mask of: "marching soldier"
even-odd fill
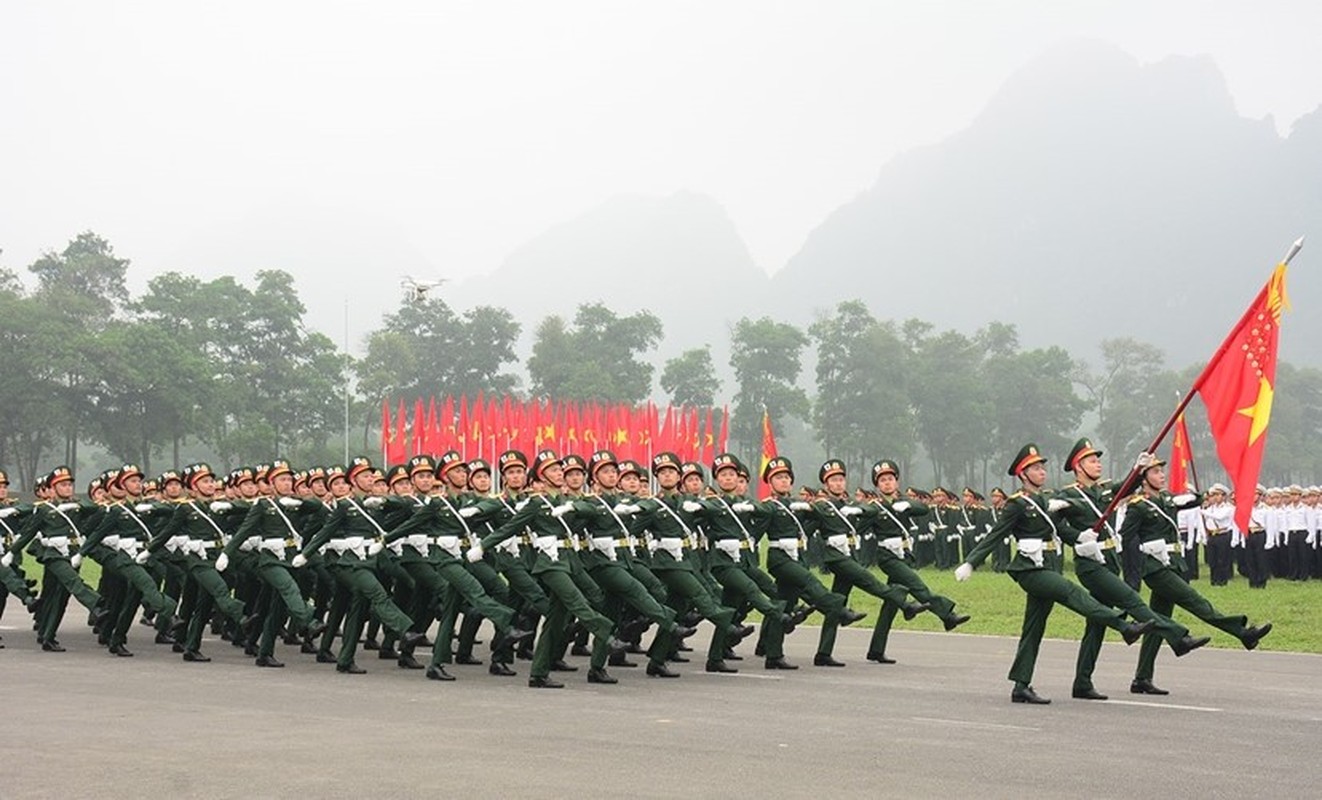
[[[0,614],[2,614],[8,595],[12,594],[20,599],[30,612],[35,612],[39,605],[35,596],[31,594],[21,572],[19,571],[16,555],[11,549],[18,537],[16,526],[20,525],[24,514],[30,512],[8,497],[9,480],[6,472],[0,469]]]
[[[1112,490],[1101,485],[1101,452],[1086,438],[1077,441],[1065,461],[1064,470],[1075,475],[1076,481],[1061,492],[1059,496],[1074,502],[1065,514],[1080,533],[1076,536],[1074,565],[1078,579],[1094,598],[1107,605],[1125,611],[1132,619],[1153,622],[1153,632],[1165,640],[1178,657],[1207,644],[1210,637],[1192,638],[1187,628],[1150,609],[1136,592],[1120,578],[1120,565],[1114,549],[1118,538],[1108,518],[1099,529],[1094,529],[1111,501]],[[1105,632],[1105,626],[1089,619],[1080,643],[1072,696],[1077,699],[1107,700],[1093,685],[1092,676]]]
[[[1205,622],[1239,639],[1245,649],[1252,650],[1272,628],[1270,621],[1259,627],[1249,626],[1246,616],[1221,614],[1182,577],[1185,571],[1175,515],[1179,509],[1201,505],[1201,498],[1192,492],[1171,497],[1164,492],[1166,479],[1163,462],[1150,454],[1141,454],[1137,465],[1140,470],[1140,491],[1130,498],[1120,533],[1123,539],[1136,541],[1143,556],[1143,579],[1151,590],[1151,610],[1158,615],[1169,616],[1177,604]],[[1161,639],[1156,634],[1144,637],[1131,693],[1162,695],[1170,693],[1153,685],[1152,680]]]
[[[1016,656],[1008,677],[1015,683],[1010,697],[1013,703],[1047,704],[1051,701],[1037,694],[1031,686],[1033,672],[1047,618],[1056,603],[1062,604],[1089,620],[1098,622],[1121,632],[1127,644],[1133,644],[1154,625],[1151,620],[1135,624],[1126,624],[1122,613],[1101,604],[1080,587],[1060,575],[1060,552],[1062,539],[1074,545],[1076,532],[1057,518],[1059,513],[1071,506],[1068,500],[1047,498],[1041,493],[1046,481],[1045,458],[1032,443],[1023,446],[1009,466],[1006,473],[1020,480],[1021,490],[1009,499],[1000,522],[956,570],[956,580],[967,581],[976,567],[989,555],[997,537],[1009,534],[1016,538],[1017,552],[1008,572],[1026,594],[1024,621]]]
[[[1003,510],[1008,497],[1005,491],[999,487],[995,487],[990,491],[991,504],[986,510],[985,529],[988,533],[996,525]],[[992,556],[993,570],[999,573],[1007,571],[1011,558],[1010,537],[1005,536],[995,543]]]

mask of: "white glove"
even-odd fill
[[[6,568],[11,566],[13,562],[13,554],[9,552],[5,552],[0,558],[0,566],[6,567]]]
[[[216,501],[211,503],[208,507],[212,512],[219,513],[228,511],[234,507],[230,502],[224,501]]]
[[[1089,529],[1082,532],[1081,531],[1076,540],[1080,543],[1090,543],[1095,542],[1099,539],[1096,530]]]
[[[1183,493],[1172,497],[1173,504],[1177,506],[1184,506],[1196,501],[1196,495],[1191,493]]]
[[[1048,501],[1047,507],[1050,512],[1057,512],[1062,511],[1070,507],[1070,503],[1064,499],[1054,498]]]
[[[279,504],[287,508],[297,508],[302,505],[302,500],[294,497],[282,497],[278,500]]]
[[[66,512],[77,510],[81,507],[77,502],[66,502],[57,506],[57,509],[61,511]]]
[[[378,508],[384,505],[385,501],[385,498],[377,496],[367,498],[363,501],[362,505],[368,508]]]
[[[465,555],[466,559],[471,563],[475,563],[482,560],[484,555],[484,551],[480,543],[470,548]]]
[[[302,568],[308,563],[308,559],[301,553],[297,553],[291,560],[291,565],[295,568]]]
[[[140,514],[150,514],[154,509],[154,505],[147,502],[137,504],[134,508],[135,511]]]
[[[1087,542],[1083,542],[1081,537],[1080,542],[1074,546],[1076,556],[1082,558],[1089,558],[1099,562],[1104,562],[1104,558],[1100,546],[1095,540]]]
[[[911,506],[910,502],[906,500],[902,500],[894,503],[891,506],[892,510],[903,512],[909,510]]]
[[[138,552],[134,558],[135,563],[139,565],[145,564],[149,559],[151,554],[146,549]]]
[[[687,500],[689,501],[684,501],[681,507],[685,512],[694,513],[699,512],[703,507],[698,501]]]
[[[229,559],[227,554],[222,552],[217,558],[215,565],[216,572],[224,572],[227,568],[229,564]]]
[[[367,551],[369,556],[374,556],[378,554],[383,550],[384,546],[380,541],[374,541],[369,544]]]
[[[82,556],[78,553],[74,553],[70,559],[70,563],[74,570],[78,570],[82,562]]]
[[[1137,470],[1141,470],[1151,465],[1156,459],[1154,454],[1147,452],[1141,452],[1136,459],[1134,468]]]
[[[635,514],[641,511],[641,506],[623,502],[617,504],[613,509],[614,513],[621,515],[630,515]]]
[[[0,518],[8,517],[19,513],[19,508],[12,506],[7,506],[0,510]]]
[[[809,511],[813,507],[809,503],[802,501],[794,501],[789,504],[789,508],[794,511]]]
[[[559,518],[573,510],[573,506],[572,502],[567,502],[553,508],[551,512],[552,516]]]
[[[736,512],[744,513],[753,511],[755,507],[752,503],[745,501],[741,501],[731,505],[731,509]]]
[[[968,563],[962,563],[955,569],[955,576],[957,581],[963,582],[969,580],[974,570],[973,566]]]
[[[863,509],[859,507],[851,505],[845,505],[840,508],[840,513],[845,517],[860,515],[863,513]]]
[[[459,516],[465,518],[470,518],[480,513],[481,509],[476,506],[468,506],[459,510]]]
[[[529,503],[529,499],[525,498],[525,499],[519,501],[514,507],[516,512],[521,510]]]

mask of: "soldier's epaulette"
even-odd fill
[[[1135,494],[1128,498],[1127,502],[1130,506],[1142,502],[1146,496],[1140,492]]]
[[[1022,490],[1014,493],[1007,499],[1019,499],[1027,497],[1027,494]]]

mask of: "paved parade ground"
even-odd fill
[[[367,675],[347,676],[282,646],[283,670],[259,669],[229,644],[210,638],[203,645],[211,664],[187,664],[136,626],[129,642],[136,658],[111,658],[71,614],[61,638],[69,653],[42,653],[13,601],[0,629],[8,648],[0,652],[6,765],[0,772],[0,798],[59,797],[560,797],[1115,797],[1317,797],[1322,776],[1322,656],[1204,649],[1178,661],[1164,649],[1154,682],[1173,691],[1169,697],[1145,698],[1126,691],[1138,650],[1108,641],[1095,674],[1097,688],[1113,698],[1105,703],[1069,699],[1076,642],[1044,641],[1034,686],[1055,702],[1045,708],[1010,704],[1006,675],[1015,644],[1014,638],[895,631],[889,650],[901,663],[885,666],[865,662],[866,631],[843,630],[835,651],[847,669],[812,668],[816,629],[804,628],[786,639],[787,657],[803,667],[796,672],[766,672],[749,656],[736,676],[703,674],[700,649],[679,680],[648,679],[640,669],[611,668],[618,686],[587,685],[585,658],[560,691],[528,689],[527,662],[517,662],[518,678],[493,678],[481,667],[451,667],[459,681],[441,684],[361,652]],[[690,642],[705,647],[706,629]]]

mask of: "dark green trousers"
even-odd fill
[[[337,664],[343,668],[353,663],[358,643],[357,633],[364,625],[369,614],[376,616],[384,627],[398,635],[409,630],[413,623],[406,613],[396,605],[372,569],[372,560],[359,561],[350,553],[342,555],[333,576],[353,594],[345,620],[345,634],[342,638]],[[311,610],[300,594],[300,602],[310,621]],[[306,621],[299,629],[306,626]]]
[[[571,619],[576,617],[597,639],[594,650],[604,648],[613,630],[613,622],[593,608],[568,570],[556,570],[539,571],[535,576],[541,583],[549,598],[549,608],[543,624],[542,632],[537,641],[530,670],[530,678],[544,678],[549,676],[551,665],[565,641],[564,633]]]
[[[442,623],[435,637],[431,664],[436,667],[452,660],[451,640],[458,611],[461,604],[491,621],[498,635],[507,632],[512,624],[513,612],[509,607],[491,597],[485,590],[479,580],[459,561],[452,559],[436,565],[436,573],[448,586],[441,614]]]
[[[760,638],[766,659],[783,658],[784,630],[780,619],[785,610],[785,604],[779,600],[773,600],[762,584],[767,584],[771,595],[776,592],[774,581],[759,569],[750,569],[738,563],[733,563],[715,555],[712,559],[712,575],[723,587],[721,604],[733,609],[746,604],[762,613],[763,619]]]
[[[1047,620],[1055,604],[1059,603],[1092,621],[1120,631],[1125,627],[1122,614],[1101,604],[1078,585],[1051,569],[1036,569],[1009,573],[1027,595],[1023,623],[1015,658],[1008,676],[1010,680],[1027,687],[1031,682],[1036,660]]]
[[[139,605],[151,610],[157,617],[156,627],[159,632],[167,632],[177,606],[177,600],[159,591],[157,579],[125,553],[117,553],[104,563],[103,567],[112,571],[125,580],[127,587],[119,605],[110,639],[110,645],[125,644],[128,632],[136,618]]]
[[[1106,564],[1076,557],[1076,574],[1083,585],[1096,600],[1123,611],[1131,618],[1141,622],[1150,620],[1154,622],[1153,634],[1159,639],[1163,639],[1172,644],[1188,634],[1188,629],[1165,615],[1155,613],[1119,575],[1118,570],[1113,572]],[[1080,645],[1073,688],[1080,691],[1093,688],[1092,677],[1107,626],[1088,620]]]
[[[929,602],[918,596],[923,591],[935,601],[939,596],[933,595],[919,576],[902,561],[880,547],[878,553],[879,564],[885,570],[887,566],[905,579],[886,584],[852,558],[825,563],[825,568],[834,575],[832,590],[846,598],[855,587],[883,600],[869,645],[868,653],[884,653],[895,615],[911,593],[922,602]],[[838,619],[828,618],[822,625],[817,653],[827,655],[832,653],[838,629]],[[940,616],[941,602],[933,602],[933,611]],[[954,604],[948,601],[947,614]]]
[[[722,660],[728,637],[731,631],[734,613],[733,609],[720,605],[694,572],[681,569],[657,569],[654,573],[658,579],[667,586],[672,607],[682,601],[686,603],[714,625],[715,629],[712,637],[707,656],[708,662]]]
[[[1174,569],[1164,567],[1143,576],[1151,591],[1150,607],[1154,613],[1168,617],[1177,605],[1203,621],[1237,638],[1243,638],[1247,624],[1247,617],[1242,615],[1226,615],[1220,612],[1194,589]],[[1153,677],[1156,657],[1160,648],[1161,637],[1149,632],[1142,640],[1135,678],[1149,680]]]
[[[608,598],[608,602],[613,598],[630,606],[660,627],[648,651],[649,661],[662,665],[671,651],[675,626],[675,615],[673,610],[660,604],[642,583],[637,580],[620,562],[605,562],[592,567],[589,572]],[[607,653],[601,653],[598,662],[598,648],[594,648],[591,667],[605,667]]]

